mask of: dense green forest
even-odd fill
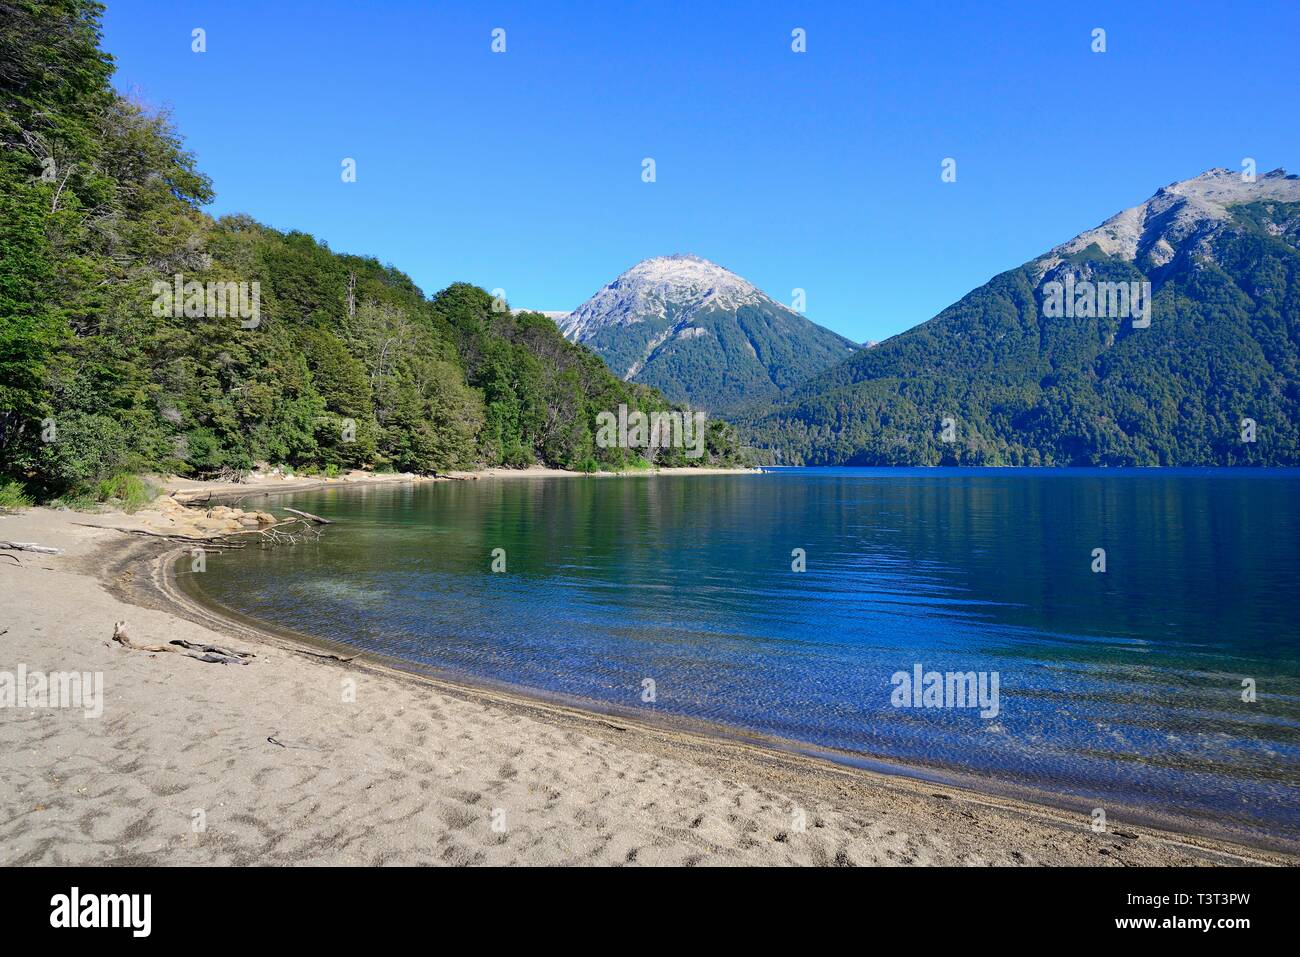
[[[1092,245],[1046,274],[1037,261],[1001,274],[932,319],[842,363],[804,385],[780,407],[756,407],[738,419],[743,437],[785,464],[1111,466],[1300,465],[1300,203],[1270,201],[1233,206],[1227,226],[1186,238],[1168,259],[1147,254],[1130,261],[1106,255]],[[1096,282],[1150,282],[1153,293],[1150,327],[1136,329],[1128,318],[1044,316],[1044,283],[1063,269]],[[1244,420],[1254,423],[1249,441]]]
[[[237,476],[263,461],[304,471],[364,468],[423,472],[481,466],[543,464],[588,470],[658,465],[734,464],[738,458],[728,425],[710,422],[704,457],[688,458],[681,447],[647,451],[596,447],[596,414],[622,405],[648,412],[673,408],[656,390],[619,381],[594,353],[565,341],[553,323],[539,314],[515,314],[477,287],[458,283],[427,299],[406,275],[373,259],[337,254],[307,234],[278,232],[241,215],[214,219],[203,212],[214,191],[166,117],[148,112],[112,90],[113,59],[100,49],[100,5],[80,0],[0,3],[0,479],[44,497],[80,495],[123,474],[151,471]]]

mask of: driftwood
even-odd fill
[[[114,622],[114,628],[112,636],[112,640],[130,649],[153,652],[173,652],[178,649],[165,645],[147,645],[133,641],[129,636],[127,629],[127,623],[123,621]]]
[[[158,653],[179,653],[203,662],[226,664],[248,664],[245,658],[254,657],[251,653],[231,651],[216,646],[196,643],[178,639],[165,644],[142,644],[131,639],[127,630],[127,622],[115,622],[112,640],[130,649]],[[197,651],[202,653],[189,653]]]
[[[112,530],[127,534],[140,535],[179,544],[221,549],[235,549],[247,547],[248,540],[240,540],[242,536],[260,536],[264,544],[296,544],[301,540],[320,537],[320,532],[303,519],[290,519],[273,525],[257,528],[250,528],[227,532],[217,532],[206,535],[193,536],[167,532],[156,532],[143,529],[85,523],[73,523],[85,527]]]
[[[190,544],[199,545],[214,542],[218,536],[195,537],[163,532],[154,532],[149,530],[114,526],[101,525],[90,523],[72,523],[84,527],[112,530],[127,534],[132,534],[155,538],[179,544]],[[241,545],[226,545],[225,547],[244,547]]]
[[[298,515],[315,523],[325,525],[332,524],[332,521],[313,514],[308,512],[288,507],[284,507],[285,511]]]
[[[179,646],[187,650],[211,653],[234,658],[244,658],[255,657],[254,653],[229,650],[213,645],[197,643],[181,639],[174,639],[168,644]]]
[[[324,653],[294,648],[293,651],[303,655],[346,663],[354,660],[360,656],[358,655],[342,656],[330,653]]]
[[[297,544],[302,540],[310,539],[317,540],[321,537],[321,530],[313,527],[310,523],[301,519],[295,519],[270,526],[261,530],[252,530],[263,537],[263,544]]]
[[[206,653],[202,654],[189,654],[185,656],[207,663],[217,663],[225,665],[234,664],[247,665],[249,662],[236,658],[230,658],[214,653]]]
[[[15,542],[0,540],[0,549],[35,552],[45,554],[60,554],[60,549],[35,543]]]

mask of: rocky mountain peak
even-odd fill
[[[575,342],[585,340],[603,328],[668,317],[670,311],[681,317],[707,306],[731,310],[769,298],[749,282],[715,263],[693,254],[673,254],[643,260],[618,276],[559,323],[564,335]]]
[[[1177,249],[1189,240],[1199,243],[1216,233],[1231,219],[1230,206],[1260,201],[1300,202],[1300,176],[1290,175],[1280,168],[1246,181],[1240,171],[1213,168],[1195,177],[1162,187],[1144,203],[1122,211],[1099,225],[1054,248],[1039,261],[1044,273],[1066,257],[1095,244],[1104,253],[1131,261],[1148,255],[1155,265],[1162,265],[1172,259]]]

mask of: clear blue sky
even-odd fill
[[[691,251],[732,269],[783,302],[804,287],[808,317],[856,340],[882,339],[926,319],[999,271],[1018,265],[1177,179],[1254,156],[1261,170],[1300,167],[1300,2],[1069,4],[822,3],[596,2],[585,3],[287,2],[220,0],[167,4],[108,0],[104,45],[118,60],[117,85],[151,105],[168,107],[218,191],[213,213],[246,212],[277,228],[308,231],[338,251],[373,255],[406,271],[430,294],[457,279],[505,289],[513,306],[570,310],[640,258]],[[358,182],[340,182],[342,158],[356,158]],[[1090,52],[1092,28],[1107,30],[1107,53]],[[641,182],[642,157],[657,160],[657,183]],[[506,29],[507,53],[491,53],[491,30]],[[194,27],[207,30],[207,53],[190,52]],[[944,157],[957,159],[957,182],[939,180]],[[789,49],[794,27],[807,30],[807,53]]]

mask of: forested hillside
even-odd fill
[[[0,2],[0,476],[43,496],[78,494],[122,473],[159,470],[195,475],[235,475],[262,461],[304,470],[358,467],[422,472],[487,465],[616,468],[637,464],[637,450],[596,447],[595,416],[622,404],[649,412],[671,407],[657,391],[616,379],[594,353],[565,341],[551,320],[537,314],[514,314],[479,288],[457,283],[428,300],[407,276],[373,259],[337,254],[306,234],[277,232],[241,215],[215,220],[202,211],[214,190],[168,121],[124,99],[111,88],[112,60],[99,46],[100,5],[77,0]],[[657,464],[729,464],[736,456],[726,425],[711,423],[705,457],[688,460],[681,448],[652,452]]]
[[[1279,170],[1246,184],[1236,172],[1216,170],[1161,190],[1154,198],[1030,263],[999,275],[933,319],[857,355],[808,383],[778,409],[755,407],[739,420],[746,438],[786,464],[923,465],[1300,465],[1300,201],[1300,180]],[[1045,307],[1049,285],[1066,279],[1099,287],[1106,283],[1151,283],[1149,327],[1122,315],[1051,315]]]

